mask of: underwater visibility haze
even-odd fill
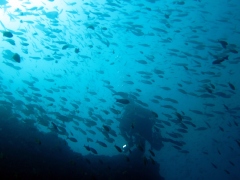
[[[74,0],[0,0],[0,116],[0,178],[5,179],[94,179],[132,180],[139,179],[153,180],[200,179],[240,179],[239,169],[240,165],[240,54],[240,1],[234,0]]]

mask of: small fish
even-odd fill
[[[188,154],[190,152],[187,150],[180,150],[181,153]]]
[[[198,127],[200,128],[196,128],[195,130],[200,131],[207,130],[207,128],[205,127]]]
[[[155,153],[153,151],[149,149],[150,154],[153,156],[155,156]]]
[[[130,148],[129,151],[130,155],[132,152],[132,150]]]
[[[75,48],[75,53],[79,53],[80,52],[79,48]]]
[[[157,132],[160,132],[160,129],[158,127],[154,126],[154,130]],[[164,128],[164,126],[161,127]]]
[[[53,130],[54,128],[57,132],[58,130],[58,128],[56,124],[52,122],[51,123],[53,126]]]
[[[87,140],[87,142],[93,142],[93,140],[92,139],[88,137]]]
[[[90,147],[89,146],[85,146],[84,144],[84,148],[88,151],[90,151]]]
[[[131,102],[127,99],[116,99],[116,102],[123,104],[129,104]]]
[[[117,115],[118,114],[122,113],[120,111],[113,108],[110,108],[111,112],[112,112]]]
[[[20,59],[21,59],[18,53],[14,53],[12,57],[12,60],[13,58],[16,62],[20,63]]]
[[[236,89],[234,85],[232,83],[228,82],[229,87],[233,90],[235,90]]]
[[[134,129],[134,123],[132,123],[131,126],[132,129]]]
[[[229,174],[231,173],[227,170],[223,170],[228,174]]]
[[[204,152],[206,151],[202,152],[203,154],[208,155],[208,152]]]
[[[232,50],[229,50],[229,52],[236,54],[238,53],[238,51],[234,49],[230,49]]]
[[[228,106],[224,104],[223,105],[227,111],[228,110],[229,110]]]
[[[235,165],[233,162],[229,161],[229,162],[232,166],[236,166]]]
[[[214,168],[217,169],[217,166],[215,164],[211,163]]]
[[[110,143],[113,143],[115,140],[114,139],[110,137],[107,137],[104,139]]]
[[[151,163],[154,165],[155,165],[155,160],[150,156]]]
[[[21,43],[21,45],[26,46],[30,45],[27,43]]]
[[[214,90],[215,88],[215,86],[214,85],[210,83],[210,85]]]
[[[234,123],[237,127],[238,125],[238,124],[235,120]]]
[[[208,92],[209,93],[211,94],[213,92],[210,88],[206,87],[205,88]]]
[[[69,44],[65,44],[62,48],[62,50],[64,50],[68,48],[69,48]]]
[[[96,143],[97,143],[103,147],[107,147],[107,145],[103,142],[97,140]]]
[[[105,129],[108,133],[109,132],[111,128],[109,126],[103,125],[104,131]]]
[[[226,49],[226,48],[228,44],[226,41],[220,41],[222,40],[218,41],[222,46],[222,47]]]
[[[98,154],[96,150],[95,149],[90,147],[90,151],[94,154]]]
[[[137,60],[135,61],[141,64],[147,64],[147,61],[143,60]]]
[[[240,141],[239,140],[235,140],[237,143],[240,148]]]
[[[212,64],[219,64],[224,61],[229,59],[228,58],[228,56],[229,58],[228,54],[227,56],[223,57],[212,62]]]
[[[76,139],[72,137],[68,137],[66,138],[73,142],[78,142],[77,139]]]
[[[10,43],[11,45],[15,45],[15,41],[12,39],[6,39],[3,41],[6,41]]]
[[[224,131],[224,129],[223,128],[219,126],[219,128],[223,133]]]
[[[115,145],[115,148],[119,151],[117,152],[122,152],[122,150],[119,146]]]
[[[87,135],[87,133],[83,130],[80,128],[77,129],[84,135]]]
[[[5,31],[3,33],[4,38],[5,37],[12,38],[13,36],[13,34],[11,32]]]
[[[95,27],[92,25],[90,25],[86,28],[91,28],[89,29],[95,30]]]
[[[158,118],[158,114],[156,112],[152,111],[151,110],[152,115],[156,118]]]
[[[175,114],[178,118],[181,122],[182,121],[182,117],[183,118],[181,114],[177,112]]]

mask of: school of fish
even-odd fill
[[[136,148],[143,152],[143,161],[145,165],[161,160],[161,156],[169,151],[179,153],[181,157],[189,157],[190,161],[194,161],[192,154],[198,152],[199,157],[203,158],[206,166],[232,178],[238,176],[231,174],[231,169],[240,166],[239,162],[240,140],[239,135],[240,113],[240,82],[238,78],[240,74],[239,67],[240,63],[239,46],[240,22],[239,16],[235,15],[240,5],[234,0],[229,0],[220,5],[216,1],[210,2],[204,0],[192,1],[143,0],[139,1],[125,0],[87,1],[45,0],[34,2],[22,0],[15,7],[10,1],[0,4],[1,8],[0,31],[2,35],[0,46],[1,50],[0,85],[1,94],[0,105],[11,110],[13,114],[23,122],[34,125],[45,132],[53,132],[70,144],[79,144],[75,150],[96,155],[104,153],[108,149],[114,153],[126,153],[126,160],[130,161],[128,155],[132,151],[124,152],[123,143],[118,126],[118,121],[128,105],[135,104],[150,110],[155,118],[152,132],[161,134],[164,147],[159,151],[136,144]],[[134,122],[130,122],[131,128],[134,129]],[[217,11],[212,11],[210,7],[215,7]],[[215,154],[212,158],[208,158],[209,154]],[[228,165],[220,163],[219,158]]]

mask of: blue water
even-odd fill
[[[0,28],[1,34],[0,83],[0,177],[10,179],[80,179],[178,179],[240,179],[239,168],[240,156],[240,141],[239,126],[240,122],[239,67],[240,3],[236,0],[197,0],[173,1],[161,0],[123,1],[111,0],[91,1],[45,0],[39,1],[21,0],[0,0]]]

